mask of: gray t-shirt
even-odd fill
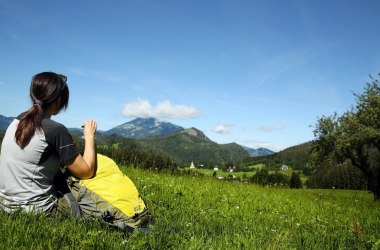
[[[79,154],[66,127],[50,119],[42,119],[42,132],[36,132],[27,146],[23,150],[18,146],[15,140],[15,134],[21,115],[13,121],[8,128],[3,139],[0,156],[0,207],[9,212],[13,211],[20,208],[26,212],[34,211],[38,212],[45,211],[50,211],[54,206],[57,199],[53,184],[54,178],[60,169],[72,160]]]

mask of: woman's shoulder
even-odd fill
[[[44,119],[43,119],[41,124],[42,130],[46,133],[68,133],[68,129],[62,124],[53,120],[46,118]]]

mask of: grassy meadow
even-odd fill
[[[365,191],[286,189],[265,188],[250,184],[221,181],[208,177],[175,176],[167,174],[160,174],[139,169],[125,168],[125,172],[130,177],[147,201],[155,220],[152,233],[135,232],[127,238],[122,232],[112,230],[93,221],[61,220],[54,218],[47,218],[40,215],[13,214],[9,215],[0,211],[0,249],[380,249],[380,203],[373,201],[373,196]]]
[[[248,172],[228,172],[221,170],[203,169],[197,168],[193,169],[187,168],[180,168],[180,170],[192,171],[193,172],[202,174],[206,176],[212,177],[215,172],[217,176],[221,176],[227,179],[230,175],[241,178],[250,178],[254,176],[256,174],[257,170],[259,170],[265,165],[261,164],[259,164],[251,167],[252,171]],[[290,178],[293,172],[294,171],[290,168],[286,170],[279,170],[278,172],[289,177]],[[308,179],[306,176],[301,173],[300,175],[301,181],[302,181],[304,185]],[[268,172],[268,173],[272,174],[276,172],[272,170]]]

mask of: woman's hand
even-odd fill
[[[97,125],[95,121],[91,119],[88,119],[84,124],[84,128],[83,133],[85,141],[87,139],[94,139],[95,133],[96,133]]]

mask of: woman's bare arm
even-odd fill
[[[77,177],[82,179],[86,179],[91,178],[94,174],[94,172],[96,161],[95,147],[94,138],[97,126],[96,122],[92,120],[87,120],[84,125],[84,129],[83,134],[84,134],[85,146],[83,156],[78,155],[73,162],[69,165],[67,167],[73,175]]]

